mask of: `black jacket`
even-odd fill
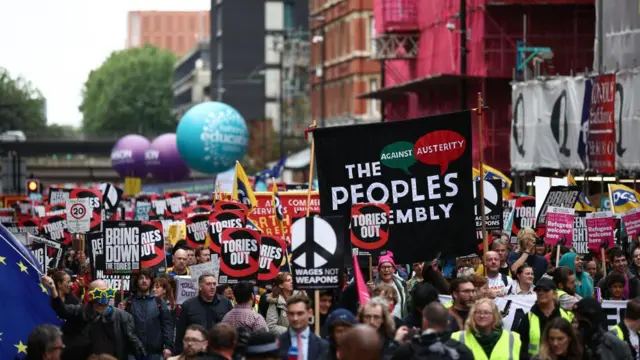
[[[146,352],[144,346],[134,332],[135,327],[133,317],[124,311],[114,307],[110,316],[114,326],[116,350],[115,348],[116,357],[121,360],[128,360],[129,353],[135,356],[145,356]],[[84,324],[78,345],[84,347],[88,356],[93,353],[92,348],[90,329],[93,322],[99,315],[90,306],[64,304],[59,298],[52,299],[52,307],[58,316],[69,321],[80,322]]]
[[[530,342],[529,338],[530,330],[530,326],[529,317],[526,313],[522,318],[520,322],[516,331],[519,333],[521,341],[520,356],[520,360],[525,360],[530,358],[530,354],[528,353],[528,349]],[[547,323],[554,318],[561,317],[560,307],[557,306],[548,318],[541,311],[536,303],[531,308],[530,312],[538,316],[539,320],[540,327],[539,331],[542,337],[543,331]]]
[[[307,360],[320,360],[325,359],[329,348],[329,344],[326,340],[322,339],[310,331],[309,335],[308,344],[308,353]],[[291,337],[290,332],[288,329],[285,333],[281,334],[278,338],[280,356],[282,360],[288,360],[288,352],[291,345]]]
[[[472,353],[465,345],[450,339],[450,333],[431,333],[427,334],[423,333],[422,335],[414,337],[408,344],[404,344],[399,347],[392,358],[392,360],[410,360],[414,359],[443,360],[473,360],[474,358]]]
[[[220,323],[226,314],[233,309],[232,303],[226,298],[219,295],[215,295],[212,302],[206,302],[199,296],[186,300],[182,305],[180,315],[176,326],[175,349],[174,353],[178,354],[182,353],[183,348],[182,344],[182,340],[188,326],[194,324],[198,324],[204,327],[208,330],[218,323]]]
[[[171,312],[163,301],[152,295],[145,295],[141,296],[133,296],[129,298],[126,304],[126,311],[130,313],[134,319],[136,334],[143,344],[148,354],[160,354],[166,349],[173,351],[173,341],[174,327]]]

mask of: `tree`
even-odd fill
[[[20,77],[13,79],[6,70],[0,68],[0,133],[11,130],[22,130],[27,136],[37,134],[43,132],[46,128],[46,116],[45,111],[46,105],[46,101],[40,91],[34,87],[31,83]]]
[[[123,135],[130,133],[154,134],[175,130],[176,122],[171,113],[173,101],[173,92],[171,87],[173,76],[173,66],[177,58],[170,52],[148,45],[141,48],[134,48],[113,52],[98,69],[91,71],[83,89],[83,98],[80,110],[83,115],[83,131],[90,135]]]

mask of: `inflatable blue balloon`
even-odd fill
[[[248,130],[244,119],[235,109],[228,105],[218,102],[205,102],[194,106],[185,113],[179,123],[176,131],[178,151],[185,162],[193,169],[206,174],[214,174],[225,171],[234,166],[237,160],[241,160],[246,151],[248,142]]]

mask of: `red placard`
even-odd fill
[[[245,228],[227,228],[222,231],[221,240],[220,266],[219,283],[223,284],[227,283],[236,283],[239,281],[255,280],[259,271],[260,245],[261,236],[259,232]]]
[[[275,236],[263,235],[260,242],[260,268],[258,276],[258,281],[264,285],[269,284],[277,277],[286,254],[287,246],[285,242],[280,238]]]
[[[615,173],[615,148],[616,144],[615,131],[615,108],[616,74],[608,74],[606,75],[600,75],[592,78],[592,88],[590,110],[588,123],[589,129],[587,141],[588,151],[588,162],[590,170],[600,173],[612,174]]]
[[[239,210],[220,210],[211,213],[209,216],[209,237],[210,235],[209,247],[213,253],[220,254],[221,248],[220,240],[222,231],[228,228],[243,228],[246,223],[246,214]]]
[[[362,256],[375,255],[370,252],[378,250],[382,250],[389,238],[389,219],[390,207],[382,203],[364,203],[362,204],[354,204],[351,209],[351,213],[350,236],[352,245],[359,250],[357,254]]]
[[[571,247],[573,243],[573,230],[575,213],[574,209],[553,207],[548,207],[546,218],[546,225],[545,244],[552,245],[561,245]]]
[[[614,246],[614,221],[611,212],[594,212],[586,214],[586,221],[588,245],[588,249],[593,252],[599,253],[601,248],[608,249]]]
[[[149,221],[147,222],[142,222],[140,227],[141,255],[140,261],[142,268],[151,268],[156,273],[163,273],[166,268],[166,254],[164,248],[163,228],[161,222],[157,221]]]
[[[307,208],[307,193],[295,192],[281,192],[278,194],[281,200],[283,216],[283,232],[280,228],[274,210],[272,203],[272,193],[267,192],[256,193],[257,203],[249,217],[262,231],[262,234],[279,236],[290,244],[290,228],[296,216],[305,216]],[[320,202],[318,192],[312,192],[311,197],[311,211],[312,215],[320,213]]]
[[[625,229],[627,236],[635,239],[640,233],[640,208],[636,208],[631,210],[630,210],[623,214],[622,219]]]

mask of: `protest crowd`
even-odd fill
[[[319,191],[289,192],[274,184],[271,192],[255,193],[238,162],[233,193],[195,194],[178,193],[109,196],[116,186],[93,189],[50,189],[49,199],[58,199],[56,204],[41,205],[29,202],[11,209],[13,222],[0,225],[0,288],[4,315],[0,316],[0,355],[3,359],[74,359],[381,360],[441,359],[462,360],[565,359],[640,360],[640,251],[637,226],[612,198],[611,212],[595,210],[575,184],[548,187],[543,197],[509,192],[511,181],[493,168],[483,169],[485,182],[475,178],[470,152],[471,126],[458,128],[469,116],[462,113],[429,121],[404,121],[417,129],[397,131],[425,149],[409,172],[388,165],[382,173],[379,162],[368,163],[364,149],[334,153],[340,147],[325,139],[343,136],[348,145],[358,147],[349,129],[328,128],[315,134]],[[446,165],[429,159],[431,135],[444,129],[458,136],[454,146],[436,148],[457,153]],[[496,185],[500,210],[484,212],[485,220],[473,210],[485,202],[472,187]],[[367,143],[386,142],[399,125],[388,123],[372,126]],[[70,209],[83,205],[91,215],[79,220]],[[578,236],[578,224],[586,224],[585,237]],[[636,199],[635,190],[618,185]],[[536,212],[535,201],[543,204]]]

